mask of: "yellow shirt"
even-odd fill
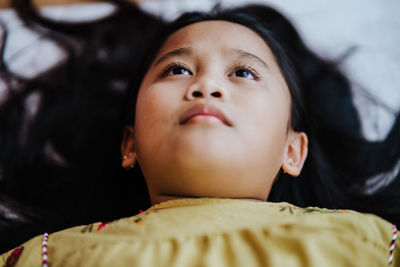
[[[331,210],[316,208],[299,208],[287,203],[276,203],[229,199],[196,198],[167,201],[152,207],[141,214],[107,223],[94,223],[89,225],[75,227],[48,235],[47,247],[48,264],[52,267],[61,266],[143,266],[147,267],[174,266],[247,266],[319,266],[388,266],[389,254],[389,247],[393,238],[393,225],[377,216],[344,210]],[[14,250],[1,255],[0,266],[5,265],[6,261],[15,261],[17,266],[42,266],[42,244],[43,236],[38,236],[25,243],[19,251]],[[393,261],[390,266],[400,266],[400,255],[398,238],[393,253]]]

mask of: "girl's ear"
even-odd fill
[[[291,131],[289,135],[285,153],[283,159],[282,168],[284,172],[296,177],[299,175],[302,169],[308,153],[308,139],[307,135],[303,132],[299,132]]]
[[[124,127],[123,136],[121,144],[122,163],[122,167],[126,169],[132,169],[136,162],[136,152],[134,136],[134,129],[132,125],[128,125]]]

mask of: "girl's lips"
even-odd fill
[[[203,122],[210,123],[224,123],[220,118],[212,114],[203,113],[199,113],[192,116],[185,121],[185,124],[192,123],[199,123]]]
[[[187,124],[185,123],[207,122],[212,122],[210,123],[218,122],[222,123],[221,122],[227,126],[231,127],[232,123],[228,120],[223,112],[216,107],[212,105],[204,103],[198,103],[193,106],[186,111],[183,115],[180,121],[180,125]]]

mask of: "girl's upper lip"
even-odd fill
[[[180,119],[180,125],[184,124],[193,117],[197,115],[203,115],[207,116],[207,115],[216,117],[221,120],[224,124],[230,127],[232,126],[232,124],[225,115],[220,109],[210,104],[206,103],[198,103],[192,106],[184,112]]]

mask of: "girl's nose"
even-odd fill
[[[222,86],[218,85],[214,82],[210,81],[199,81],[197,82],[192,84],[188,87],[184,97],[188,100],[192,100],[204,98],[205,99],[212,98],[216,98],[222,100],[226,97],[226,94],[222,88]]]

